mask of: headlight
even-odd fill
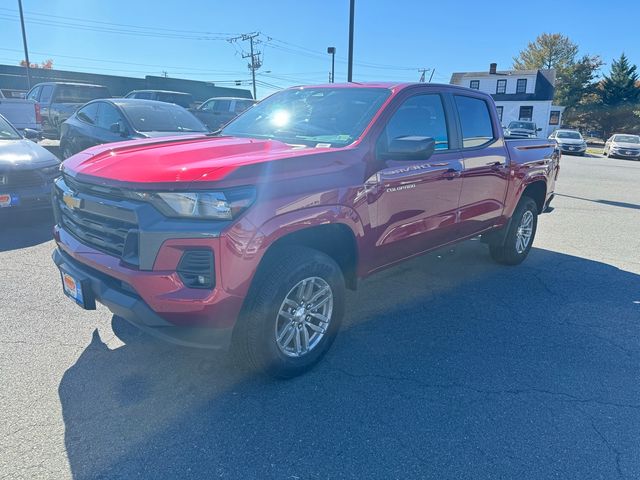
[[[230,220],[236,217],[250,206],[255,199],[255,188],[246,187],[224,191],[163,192],[152,192],[138,193],[137,197],[151,203],[166,216],[173,217],[201,219]]]

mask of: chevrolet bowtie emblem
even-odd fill
[[[71,193],[65,192],[63,194],[63,202],[71,209],[76,209],[81,207],[82,205],[82,199],[78,198]]]

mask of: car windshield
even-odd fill
[[[640,143],[640,136],[632,135],[617,135],[613,138],[615,142],[626,143],[632,143],[636,144]]]
[[[310,146],[344,146],[350,144],[360,136],[375,114],[390,94],[390,90],[383,88],[325,88],[298,88],[282,91],[257,104],[224,128],[221,133],[225,135],[245,137],[257,137],[275,139],[286,143]]]
[[[133,104],[122,104],[121,107],[135,130],[142,132],[206,132],[208,131],[200,121],[189,112],[180,106],[168,103],[159,103],[148,101],[141,101]]]
[[[17,140],[22,138],[10,123],[0,116],[0,140]]]
[[[574,139],[582,139],[582,135],[578,132],[570,131],[560,131],[556,134],[557,138]]]
[[[535,124],[530,122],[511,122],[508,127],[510,129],[520,129],[531,130],[535,130]]]
[[[110,98],[109,90],[105,87],[92,86],[76,85],[60,85],[57,90],[54,101],[61,103],[87,103],[88,101],[100,98]]]

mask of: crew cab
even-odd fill
[[[47,82],[35,85],[27,94],[27,99],[38,103],[42,126],[42,132],[45,137],[55,139],[60,139],[62,123],[68,119],[76,110],[89,101],[100,98],[111,98],[109,91],[106,86],[77,83],[63,82]]]
[[[213,348],[230,348],[250,365],[276,377],[293,377],[311,368],[326,352],[337,334],[345,309],[345,288],[356,289],[358,280],[417,255],[480,235],[496,261],[513,266],[523,261],[531,249],[536,232],[538,215],[550,209],[560,158],[557,143],[542,139],[504,140],[492,97],[481,92],[451,85],[421,84],[351,84],[296,87],[278,92],[241,114],[216,134],[133,141],[90,148],[66,160],[54,188],[56,248],[52,257],[60,271],[65,294],[84,308],[92,309],[100,301],[116,315],[151,333],[182,345]]]

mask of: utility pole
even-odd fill
[[[431,72],[429,80],[429,83],[431,83],[433,76],[435,72],[435,69],[432,69]]]
[[[254,46],[262,42],[257,38],[260,36],[260,32],[253,32],[255,33],[243,34],[240,36],[232,38],[228,40],[231,43],[241,40],[250,42],[250,53],[246,54],[242,53],[242,58],[250,58],[250,62],[248,65],[252,75],[253,95],[254,99],[257,99],[256,86],[256,71],[262,66],[262,62],[260,58],[261,52],[254,49]]]
[[[329,79],[330,83],[334,83],[335,81],[335,58],[336,48],[334,47],[328,47],[326,52],[332,56],[331,71],[330,77]]]
[[[28,90],[32,89],[31,88],[31,83],[30,62],[28,52],[26,34],[24,19],[22,4],[22,0],[18,0],[19,9],[21,24],[22,33],[24,49],[25,54],[27,78]]]
[[[353,48],[354,26],[354,20],[355,0],[350,0],[350,7],[349,30],[349,39],[348,62],[348,76],[347,81],[352,83],[353,73]]]
[[[426,72],[430,70],[431,69],[425,68],[421,68],[423,69],[418,69],[418,72],[421,73],[419,80],[420,83],[424,83],[425,82],[425,78]]]

